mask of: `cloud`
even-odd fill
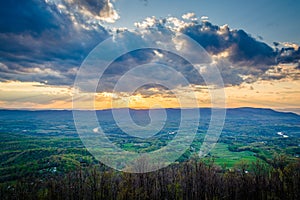
[[[245,81],[255,81],[270,68],[275,64],[275,54],[272,48],[265,44],[256,40],[241,30],[231,30],[228,25],[220,26],[214,25],[207,21],[198,21],[190,20],[188,16],[195,17],[191,14],[187,14],[184,18],[189,20],[180,20],[179,18],[170,17],[163,19],[158,19],[154,17],[148,18],[144,21],[137,24],[140,29],[147,29],[139,34],[146,34],[153,31],[166,32],[164,29],[169,30],[174,33],[180,31],[196,41],[198,43],[211,55],[213,60],[216,64],[222,74],[225,85],[238,85]],[[177,58],[169,53],[163,52],[163,56],[160,60],[173,67],[183,73],[187,79],[192,84],[196,84],[200,85],[205,83],[203,79],[195,68],[185,61]],[[181,50],[190,54],[194,53],[193,57],[198,57],[197,52],[193,52],[193,48],[189,47]],[[181,41],[172,41],[177,45],[185,42]],[[214,73],[207,69],[207,73]],[[186,43],[183,45],[187,46],[190,44]]]
[[[72,90],[70,87],[54,86],[48,86],[44,84],[35,82],[28,82],[10,81],[8,82],[0,82],[0,107],[11,108],[22,108],[26,107],[31,108],[44,107],[48,108],[51,103],[52,108],[66,108],[66,103],[68,108],[71,108],[71,100]]]
[[[206,21],[210,19],[209,18],[208,16],[202,16],[201,19],[202,21]]]
[[[74,24],[84,25],[87,24],[91,25],[92,24],[96,25],[102,22],[104,22],[113,23],[120,18],[118,14],[110,0],[46,0],[47,4],[55,6],[61,12],[67,15],[71,19]],[[90,26],[82,26],[87,28]]]
[[[193,45],[189,44],[189,42],[182,38],[180,41],[176,41],[175,33],[164,26],[160,26],[156,29],[144,27],[134,31],[129,31],[125,32],[121,39],[126,35],[126,39],[120,40],[120,38],[116,39],[115,45],[123,49],[127,43],[133,43],[137,46],[143,47],[146,46],[153,46],[153,43],[159,43],[163,42],[163,46],[167,49],[163,50],[154,48],[144,48],[129,52],[119,57],[107,68],[99,82],[101,82],[101,86],[97,91],[112,91],[118,80],[131,71],[136,67],[148,64],[150,65],[143,70],[137,70],[132,73],[129,82],[123,85],[128,86],[127,90],[133,85],[138,85],[141,81],[141,79],[145,81],[151,81],[154,76],[157,80],[172,83],[172,87],[177,87],[187,85],[179,80],[175,73],[173,76],[170,71],[162,66],[168,66],[181,73],[190,84],[203,84],[204,82],[197,69],[192,66],[189,62],[182,57],[171,52],[179,47],[184,51],[185,55],[190,54],[189,58],[195,56],[199,58],[203,58],[202,63],[208,61],[204,59],[206,55],[202,55],[201,52],[195,52]],[[111,51],[108,48],[107,51]]]
[[[291,46],[293,47],[285,47],[281,48],[281,49],[278,53],[277,62],[280,63],[292,63],[297,65],[297,68],[299,68],[300,58],[300,48],[296,46]]]
[[[183,15],[182,14],[182,18],[188,20],[188,19],[192,19],[196,17],[195,13],[189,12],[191,13],[187,13]]]
[[[69,14],[61,11],[62,7],[61,4],[51,4],[50,1],[43,1],[33,0],[23,1],[17,4],[13,0],[1,1],[0,6],[0,49],[1,65],[0,69],[1,73],[1,80],[13,80],[47,82],[48,84],[59,85],[61,84],[72,85],[75,75],[69,72],[78,67],[85,57],[97,44],[109,36],[109,31],[99,24],[84,24],[84,26],[79,26],[73,23],[70,17],[72,10],[69,10]],[[74,2],[70,0],[68,2]]]
[[[43,1],[29,0],[16,4],[11,0],[0,2],[0,55],[1,59],[0,64],[0,80],[4,81],[9,80],[33,81],[56,85],[72,85],[78,68],[90,51],[100,42],[112,35],[112,30],[107,29],[103,26],[103,22],[114,22],[119,16],[110,0],[47,0]],[[131,34],[131,40],[126,42],[145,44],[155,41],[159,38],[163,38],[167,35],[174,35],[178,32],[184,33],[202,46],[212,57],[212,61],[218,66],[226,86],[255,82],[260,79],[279,79],[287,77],[287,72],[274,76],[269,73],[279,65],[292,63],[297,72],[300,65],[300,50],[295,45],[278,43],[275,48],[257,40],[243,30],[231,29],[228,25],[218,26],[209,22],[207,17],[197,18],[194,13],[187,13],[180,18],[172,17],[162,18],[150,17],[141,22],[136,23],[137,30],[116,29],[116,32]],[[149,63],[149,62],[168,65],[181,72],[191,84],[198,85],[206,84],[199,74],[198,70],[185,60],[169,52],[154,49],[130,52],[117,59],[106,71],[103,77],[104,83],[103,90],[112,90],[114,85],[122,75],[136,66]],[[183,52],[194,57],[199,56],[186,41],[165,41],[166,47],[177,48],[181,46]],[[117,41],[120,47],[125,44],[121,41]],[[146,40],[149,35],[157,36]]]
[[[189,83],[194,84],[202,84],[205,82],[196,69],[191,66],[192,65],[182,58],[169,52],[156,49],[143,49],[130,52],[120,57],[113,62],[106,70],[100,80],[102,86],[98,88],[98,92],[109,91],[113,91],[115,86],[121,77],[127,76],[127,81],[123,88],[124,90],[126,85],[126,91],[130,91],[131,86],[139,85],[140,82],[149,82],[153,81],[153,77],[155,77],[155,80],[161,82],[172,83],[172,86],[175,87],[182,85],[182,83],[177,76],[163,66],[168,66],[181,73],[186,79]],[[136,67],[142,66],[147,64],[150,65],[141,70],[136,69]]]
[[[290,80],[300,80],[300,70],[296,67],[295,69],[295,65],[291,64],[280,64],[275,67],[270,69],[262,76],[262,80],[279,80],[283,79]]]
[[[9,33],[20,34],[25,32],[29,32],[34,35],[38,35],[44,31],[50,29],[55,29],[59,28],[60,24],[59,18],[51,12],[51,9],[46,7],[46,3],[42,1],[35,0],[31,0],[21,1],[17,3],[13,0],[8,0],[6,1],[0,1],[0,31],[3,35],[3,33]]]
[[[195,40],[200,44],[210,53],[214,55],[218,54],[225,51],[230,51],[228,59],[233,63],[238,63],[239,65],[243,65],[251,67],[256,67],[262,70],[266,70],[271,65],[275,65],[275,59],[276,55],[273,49],[266,44],[258,41],[253,38],[243,30],[235,30],[229,29],[228,25],[220,26],[214,25],[207,21],[203,21],[202,23],[198,24],[194,23],[182,29],[181,31]]]
[[[283,73],[272,77],[269,72],[275,69],[282,64],[293,64],[296,71],[299,69],[300,63],[300,48],[296,44],[284,43],[282,48],[278,50],[280,46],[279,44],[274,48],[263,42],[257,40],[243,30],[231,29],[227,24],[222,26],[214,25],[205,17],[200,20],[195,20],[195,17],[194,13],[188,13],[182,16],[183,20],[173,17],[162,18],[158,19],[154,17],[148,18],[143,22],[137,23],[138,27],[149,30],[153,29],[157,31],[166,28],[174,32],[180,31],[190,37],[204,47],[206,51],[210,54],[217,65],[223,77],[225,85],[238,85],[244,82],[251,83],[261,79],[263,79],[276,80],[291,77],[297,78],[297,76],[288,76],[288,73]],[[188,76],[192,77],[194,73],[190,72]],[[201,80],[198,84],[204,83]]]
[[[36,81],[37,82],[46,83],[52,85],[71,85],[73,82],[77,71],[77,67],[62,69],[60,70],[55,68],[56,65],[62,65],[59,62],[55,64],[50,62],[49,64],[45,63],[43,65],[31,63],[30,67],[25,67],[24,68],[25,64],[22,65],[17,63],[11,63],[7,65],[0,62],[0,72],[1,74],[0,81],[15,80],[26,82]]]

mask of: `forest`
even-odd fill
[[[0,199],[79,199],[199,199],[290,199],[300,199],[300,161],[289,163],[283,155],[277,155],[271,165],[266,164],[258,160],[249,165],[243,162],[239,163],[235,168],[230,169],[224,169],[214,164],[213,158],[208,164],[195,159],[173,165],[151,173],[141,173],[134,174],[115,171],[100,164],[89,166],[79,168],[71,172],[54,174],[43,177],[38,176],[29,177],[19,180],[12,186],[8,184],[1,184]],[[250,171],[244,170],[250,167]]]

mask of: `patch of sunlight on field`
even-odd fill
[[[230,168],[234,167],[236,164],[241,162],[242,161],[246,163],[251,164],[251,162],[255,162],[258,159],[253,152],[249,151],[235,152],[229,151],[228,146],[227,144],[222,143],[218,143],[210,152],[208,157],[204,159],[214,158],[214,160],[215,164],[216,164],[223,167]]]

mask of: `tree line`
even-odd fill
[[[271,165],[258,160],[249,165],[243,162],[239,163],[234,169],[226,169],[215,165],[213,160],[209,163],[193,159],[164,168],[155,172],[135,174],[120,172],[108,168],[101,164],[78,168],[77,170],[67,173],[48,175],[46,177],[34,176],[25,178],[14,183],[5,183],[1,184],[0,199],[46,199],[56,199],[71,200],[92,199],[90,200],[103,199],[107,200],[112,199],[136,199],[140,200],[147,199],[181,199],[214,200],[223,199],[227,200],[238,199],[300,199],[300,160],[288,163],[283,156],[276,156]]]

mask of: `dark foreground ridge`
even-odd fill
[[[251,172],[244,170],[247,166],[242,164],[238,168],[224,171],[219,167],[214,165],[213,160],[209,163],[205,163],[193,160],[173,165],[155,172],[144,174],[131,174],[119,172],[109,169],[102,165],[95,165],[83,169],[81,168],[69,173],[46,177],[32,177],[18,181],[14,185],[6,184],[1,184],[0,199],[96,199],[104,199],[108,200],[113,199],[172,199],[206,199],[210,200],[221,199],[235,200],[233,199],[251,199],[255,200],[264,199],[270,199],[295,200],[300,198],[300,161],[288,165],[283,157],[277,157],[272,166],[267,165],[258,161],[251,164]]]

